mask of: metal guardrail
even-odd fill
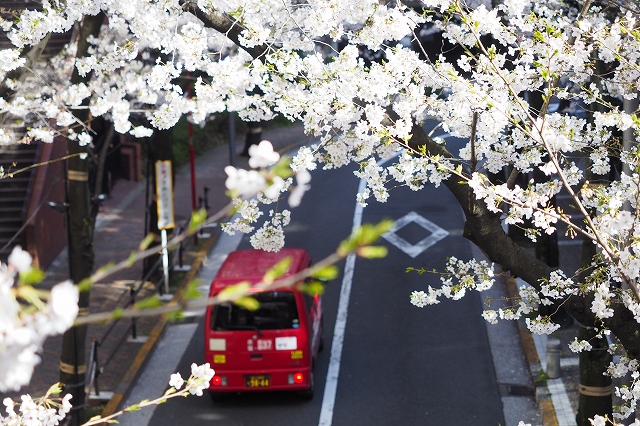
[[[99,350],[107,339],[117,338],[111,335],[120,322],[121,318],[113,320],[101,336],[92,338],[89,360],[87,367],[88,376],[85,381],[87,389],[87,402],[93,397],[98,397],[100,393],[99,382],[99,377],[110,363],[121,348],[123,343],[130,337],[134,340],[138,340],[137,319],[133,317],[127,329],[118,339],[111,352],[104,358],[98,356]],[[152,277],[156,275],[160,277],[154,285],[158,294],[162,294],[164,287],[164,274],[157,274],[162,268],[162,260],[159,256],[140,281],[131,282],[128,289],[124,290],[115,305],[122,309],[126,309],[134,305],[140,292],[146,283],[150,282]],[[180,272],[187,270],[183,262],[183,251],[194,243],[192,239],[184,239],[172,252],[171,271]],[[176,235],[182,234],[189,224],[176,228]],[[99,359],[105,359],[101,365]]]
[[[120,321],[120,317],[112,321],[101,337],[92,339],[88,368],[88,376],[85,380],[87,398],[87,402],[92,398],[91,390],[95,390],[94,396],[99,396],[99,377],[112,360],[130,334],[132,339],[137,340],[137,319],[134,317],[125,333],[118,340],[110,354],[106,357],[104,364],[100,364],[98,355],[99,349],[110,336]],[[127,309],[135,304],[138,295],[146,283],[151,281],[152,277],[159,276],[155,286],[156,293],[162,295],[164,287],[165,277],[163,273],[157,274],[162,268],[162,258],[159,256],[139,282],[135,281],[120,295],[116,305],[123,309]],[[194,239],[184,238],[172,252],[170,269],[175,272],[183,272],[190,269],[190,265],[184,265],[183,253],[186,247],[198,244],[198,238],[207,238],[211,236],[201,231],[194,235]],[[199,207],[209,210],[208,195],[209,187],[204,187],[203,197],[199,197]],[[189,226],[190,220],[186,224],[176,227],[175,236],[182,235]],[[144,227],[147,229],[147,222]]]

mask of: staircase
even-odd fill
[[[5,263],[14,246],[21,244],[21,232],[23,223],[23,213],[29,197],[32,169],[17,173],[20,169],[33,165],[37,160],[38,144],[20,144],[0,146],[0,166],[4,170],[4,175],[0,180],[0,261]]]
[[[34,173],[34,168],[12,175],[17,171],[34,164],[38,161],[39,143],[35,142],[31,144],[0,145],[0,165],[3,169],[4,175],[0,177],[0,262],[5,263],[14,246],[27,244],[23,229],[30,218],[26,217]],[[6,19],[12,19],[26,9],[42,9],[41,0],[0,0],[0,16]],[[48,40],[46,46],[39,56],[39,60],[45,60],[59,53],[72,36],[72,31],[62,34],[53,33]],[[0,31],[0,50],[13,47],[4,34]],[[13,129],[19,140],[19,135],[25,133],[20,129]],[[4,120],[3,127],[14,127],[9,121]]]

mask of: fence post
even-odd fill
[[[180,272],[185,272],[190,270],[191,266],[187,265],[185,266],[183,262],[183,244],[185,240],[184,240],[179,243],[178,250],[178,265],[173,267],[174,270]],[[177,236],[179,236],[183,231],[183,227],[179,226],[177,229]],[[197,234],[196,236],[196,245],[197,243]]]
[[[99,343],[97,338],[92,338],[92,352],[94,353],[93,360],[93,365],[92,369],[94,369],[94,377],[93,379],[94,383],[94,387],[96,395],[100,394],[99,388],[98,377],[101,372],[99,368],[98,353],[98,349]]]
[[[130,299],[130,304],[132,307],[135,303],[135,290],[134,288],[135,284],[131,283],[129,287]],[[137,339],[136,317],[134,315],[131,319],[132,325],[131,330],[132,328],[132,339],[135,340]]]
[[[199,197],[200,203],[200,208],[204,207],[207,212],[208,212],[209,208],[208,203],[207,196],[209,188],[205,186],[204,189],[204,197]],[[204,227],[201,227],[197,233],[197,236],[200,238],[206,239],[211,237],[211,234],[204,231]]]
[[[88,371],[89,375],[88,379],[89,381],[88,388],[86,391],[87,395],[90,396],[92,388],[95,389],[95,395],[99,395],[98,376],[100,372],[98,365],[98,356],[97,349],[99,345],[98,339],[94,337],[91,341],[91,349],[89,361],[88,366],[89,370]]]

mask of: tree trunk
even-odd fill
[[[604,374],[612,360],[612,356],[608,351],[609,346],[605,338],[596,336],[595,330],[590,327],[580,327],[578,339],[589,341],[592,346],[592,350],[580,352],[580,366],[579,401],[578,412],[576,416],[576,422],[578,426],[589,426],[593,424],[589,421],[596,415],[606,416],[610,419],[613,419],[612,400],[612,378]]]
[[[89,184],[90,160],[81,158],[79,154],[87,154],[89,147],[79,145],[78,140],[68,140],[68,152],[71,157],[67,161],[66,179],[67,187],[66,193],[68,206],[67,212],[68,250],[70,280],[77,284],[92,275],[94,264],[93,244],[95,221],[97,211],[93,203]],[[76,425],[83,423],[83,410],[85,403],[85,380],[86,366],[85,361],[86,325],[72,328],[64,332],[60,364],[60,380],[65,386],[65,392],[72,394],[71,424]],[[87,39],[90,35],[97,36],[105,16],[101,13],[97,15],[85,17],[80,27],[77,57],[86,57],[89,46]],[[87,315],[89,310],[90,291],[80,292],[79,305],[79,316]],[[90,118],[88,109],[81,109],[74,112],[80,122],[87,124]],[[91,74],[81,78],[75,69],[70,82],[76,84],[90,81]]]

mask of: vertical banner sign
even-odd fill
[[[170,229],[175,227],[174,216],[173,190],[172,179],[172,166],[171,161],[156,161],[155,165],[156,177],[156,190],[157,202],[158,224],[158,229],[161,230]]]
[[[175,228],[172,178],[172,174],[171,161],[158,161],[155,163],[156,179],[156,192],[158,220],[158,229],[161,230],[162,248],[162,258],[164,281],[164,290],[165,295],[169,294],[169,273],[167,239],[167,229]]]

